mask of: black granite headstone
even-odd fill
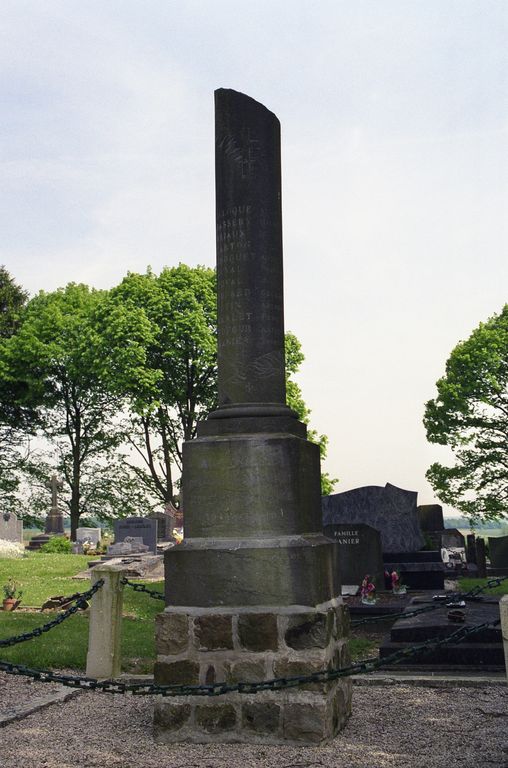
[[[379,531],[365,524],[347,525],[326,525],[324,531],[325,535],[334,539],[339,546],[339,568],[342,585],[359,585],[367,574],[370,575],[377,589],[384,589],[384,569],[380,536]]]
[[[431,504],[429,505],[419,505],[417,508],[418,519],[421,530],[425,532],[430,531],[434,532],[444,530],[444,522],[442,506],[438,504]]]
[[[127,537],[142,537],[144,545],[148,546],[151,553],[156,554],[157,550],[157,520],[149,517],[131,517],[129,518],[118,519],[114,521],[114,527],[115,543],[119,543]]]
[[[495,568],[506,569],[508,568],[508,536],[502,536],[498,537],[489,537],[489,550],[491,567]]]
[[[378,530],[381,535],[381,544],[384,553],[395,552],[412,552],[421,549],[425,542],[419,527],[416,508],[417,493],[401,489],[388,483],[384,488],[379,486],[366,486],[342,493],[322,497],[323,525],[340,524],[366,524]]]

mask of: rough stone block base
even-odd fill
[[[253,682],[274,678],[307,675],[321,670],[347,666],[349,662],[347,643],[349,624],[347,612],[339,598],[314,608],[293,606],[277,609],[259,607],[255,609],[185,609],[170,607],[157,617],[156,638],[158,657],[153,676],[158,684],[233,682]],[[349,677],[325,683],[312,683],[294,688],[250,694],[232,693],[216,697],[160,697],[155,707],[154,724],[155,739],[160,743],[187,742],[242,742],[272,744],[311,744],[326,743],[342,729],[351,712],[351,683]]]

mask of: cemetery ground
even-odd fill
[[[367,675],[354,680],[353,715],[343,732],[329,745],[322,747],[271,746],[225,744],[161,746],[151,739],[154,697],[139,697],[83,692],[0,673],[0,716],[6,711],[59,695],[69,697],[0,728],[0,766],[10,768],[28,764],[46,768],[107,765],[122,768],[196,767],[243,766],[298,768],[347,765],[356,768],[476,768],[480,766],[508,768],[508,699],[506,685],[477,682],[473,685],[435,683],[435,687],[407,682],[371,681]],[[86,568],[89,557],[74,555],[46,555],[34,553],[20,560],[0,560],[0,584],[12,577],[23,591],[21,609],[11,614],[0,612],[0,638],[9,637],[49,621],[55,614],[25,610],[40,605],[52,595],[67,595],[88,589],[88,582],[72,580],[72,576]],[[0,658],[37,667],[80,672],[85,666],[89,619],[85,612],[73,616],[43,636],[0,651]],[[154,617],[161,609],[161,602],[127,588],[124,593],[123,650],[124,671],[131,673],[151,673],[154,656]],[[389,622],[353,630],[352,648],[355,659],[373,656]],[[460,588],[468,590],[479,580],[461,580]],[[508,593],[508,581],[492,591],[499,594]],[[162,590],[162,583],[152,583],[149,588]]]

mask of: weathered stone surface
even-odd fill
[[[283,716],[283,728],[284,738],[292,741],[311,742],[317,743],[323,740],[331,732],[333,713],[329,712],[325,702],[319,703],[289,704],[284,707]]]
[[[165,655],[174,655],[182,652],[188,647],[189,641],[189,622],[188,617],[184,614],[173,614],[165,612],[156,616],[155,623],[156,646],[158,654]]]
[[[239,616],[238,621],[238,633],[241,646],[246,649],[252,651],[274,651],[278,649],[278,641],[277,618],[276,614],[244,614]]]
[[[186,537],[240,537],[304,534],[310,531],[321,531],[320,459],[318,446],[292,434],[272,434],[259,433],[250,435],[240,434],[220,438],[202,438],[184,443],[183,458],[187,474],[183,477],[186,521]],[[218,504],[217,500],[225,493],[227,488],[227,503]]]
[[[274,662],[274,677],[279,678],[284,678],[300,676],[306,676],[324,671],[327,666],[324,660],[320,661],[296,660],[281,659]],[[328,682],[310,682],[298,686],[298,690],[316,691],[326,693],[334,683]]]
[[[264,703],[247,703],[242,706],[242,725],[246,730],[261,733],[274,733],[278,731],[280,720],[280,712],[281,708],[277,704],[262,702]]]
[[[340,584],[336,544],[321,534],[311,534],[307,536],[294,536],[281,546],[279,541],[254,540],[206,541],[192,539],[168,550],[165,554],[165,580],[166,604],[171,605],[208,607],[245,605],[317,605],[328,601],[340,594]]]
[[[191,713],[191,708],[190,704],[175,704],[164,702],[156,704],[154,715],[154,725],[156,729],[159,727],[165,730],[172,731],[178,731],[188,720]]]
[[[0,516],[0,539],[15,542],[23,542],[23,524],[22,520],[19,520],[15,512],[4,511]]]
[[[333,633],[335,639],[349,636],[350,628],[350,613],[348,607],[344,605],[339,605],[334,609],[335,617],[335,623]]]
[[[231,615],[212,614],[207,616],[202,616],[195,619],[194,624],[194,630],[196,639],[200,650],[210,650],[233,649],[232,620]]]
[[[235,727],[237,719],[235,710],[233,706],[228,704],[222,705],[196,706],[196,723],[209,733],[214,733],[231,730]]]
[[[157,684],[166,685],[199,684],[199,663],[188,660],[182,660],[174,662],[156,662],[154,666],[154,679]]]
[[[237,682],[260,682],[268,677],[265,670],[265,661],[239,661],[227,665],[226,672],[226,678],[228,682],[236,683]]]
[[[291,648],[298,650],[313,648],[326,648],[330,641],[333,624],[333,613],[330,611],[325,613],[295,614],[289,617],[288,627],[285,633],[285,642]]]

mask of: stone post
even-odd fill
[[[508,595],[505,595],[500,599],[499,606],[501,622],[501,628],[504,651],[506,674],[508,679]]]
[[[119,677],[121,670],[121,642],[123,591],[122,577],[125,569],[123,565],[103,563],[96,566],[92,569],[91,577],[92,585],[100,579],[104,579],[104,584],[101,588],[92,598],[90,606],[89,639],[86,668],[87,676],[100,679],[113,679]]]
[[[305,674],[348,663],[348,620],[341,597],[336,543],[322,535],[319,447],[306,439],[306,428],[285,403],[280,144],[280,122],[269,110],[244,94],[222,88],[215,93],[216,205],[218,302],[219,405],[198,427],[198,438],[183,445],[184,542],[165,553],[166,610],[157,617],[155,681],[160,684],[256,681],[277,677]],[[282,693],[267,691],[253,695],[229,694],[216,699],[189,697],[178,702],[164,698],[155,705],[155,738],[160,742],[240,741],[277,744],[327,742],[344,726],[351,709],[351,682],[345,679],[322,685],[310,685]]]

